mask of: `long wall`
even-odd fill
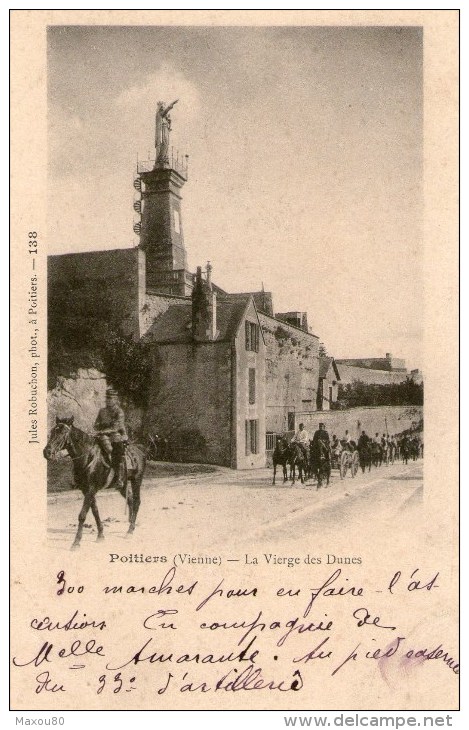
[[[279,432],[288,430],[288,413],[307,410],[312,411],[316,410],[319,372],[319,338],[295,327],[264,314],[260,313],[259,317],[266,344],[266,431]]]
[[[383,406],[382,407],[354,408],[348,410],[298,414],[311,436],[318,427],[320,422],[324,422],[326,429],[330,435],[336,434],[340,439],[347,429],[353,438],[357,438],[363,429],[369,435],[374,435],[377,431],[380,435],[387,431],[390,435],[400,433],[423,419],[423,406]]]

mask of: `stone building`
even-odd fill
[[[198,268],[191,298],[174,300],[162,315],[156,318],[144,337],[152,343],[154,370],[145,422],[148,430],[153,433],[163,434],[168,439],[173,455],[182,460],[221,464],[237,468],[262,467],[265,463],[265,344],[253,298],[248,295],[241,299],[219,298]]]
[[[309,331],[306,313],[295,311],[274,316],[272,293],[263,291],[238,293],[225,292],[213,282],[211,266],[203,273],[199,266],[195,275],[188,270],[182,219],[182,188],[187,179],[187,162],[172,158],[157,147],[154,161],[139,163],[135,187],[142,195],[133,205],[142,218],[133,228],[141,237],[137,248],[50,256],[48,263],[48,293],[49,333],[56,344],[62,331],[79,330],[79,323],[104,323],[150,345],[152,361],[148,402],[141,416],[141,431],[167,438],[175,457],[186,460],[220,464],[236,468],[257,468],[265,465],[266,435],[296,429],[299,413],[316,410],[319,367],[319,339]],[[60,398],[54,389],[54,408],[58,408]],[[87,346],[76,335],[76,348]]]

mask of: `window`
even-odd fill
[[[251,420],[251,451],[254,455],[258,453],[258,420]]]
[[[179,211],[176,209],[173,210],[174,216],[174,227],[176,232],[180,234],[180,218]]]
[[[287,416],[287,430],[290,431],[295,431],[295,412],[289,412]]]
[[[268,451],[272,451],[275,449],[276,441],[276,434],[273,432],[267,432],[266,435],[266,450]]]
[[[258,419],[250,419],[245,421],[246,431],[246,455],[255,454],[259,453],[258,450]]]
[[[249,368],[249,381],[248,385],[249,389],[249,405],[255,404],[256,400],[256,370],[253,368]]]
[[[258,352],[259,350],[259,325],[248,321],[245,322],[246,344],[246,350]]]

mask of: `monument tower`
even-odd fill
[[[155,160],[139,161],[137,167],[143,203],[140,233],[140,247],[146,252],[146,289],[150,292],[183,296],[190,296],[193,286],[193,276],[187,269],[187,258],[184,242],[181,209],[181,190],[187,179],[187,165],[188,157],[175,156],[169,144],[171,125],[170,111],[178,101],[176,100],[167,106],[162,102],[158,102],[155,121]]]

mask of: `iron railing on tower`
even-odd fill
[[[188,179],[188,169],[189,155],[180,155],[178,151],[175,152],[171,149],[171,154],[168,158],[168,161],[160,165],[164,169],[174,169],[186,182]],[[143,173],[152,171],[155,167],[156,160],[149,157],[143,160],[137,159],[137,173]]]

